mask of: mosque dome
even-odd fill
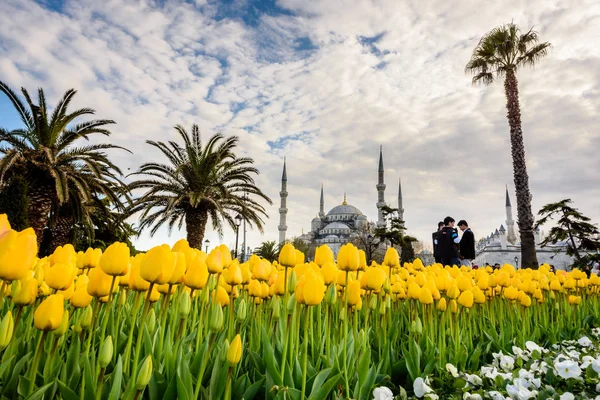
[[[327,216],[342,215],[362,215],[362,212],[357,208],[347,203],[346,199],[346,195],[344,193],[344,200],[342,204],[335,207],[330,210],[327,214]]]
[[[331,222],[324,227],[324,230],[339,229],[349,230],[350,228],[345,224],[338,222]]]

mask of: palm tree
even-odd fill
[[[110,144],[89,144],[76,147],[76,142],[80,139],[89,139],[90,135],[96,134],[111,135],[105,125],[114,124],[113,120],[94,120],[71,125],[80,116],[95,114],[93,109],[84,108],[67,113],[68,107],[77,91],[68,89],[50,116],[43,90],[38,88],[38,103],[34,103],[26,89],[20,89],[26,101],[27,107],[5,83],[0,82],[0,89],[9,99],[17,111],[25,127],[11,131],[0,131],[0,151],[4,156],[0,161],[0,183],[5,184],[15,177],[24,176],[27,182],[28,216],[29,225],[35,230],[40,245],[52,209],[68,203],[73,200],[86,202],[97,191],[106,196],[111,196],[110,183],[117,174],[121,176],[121,171],[109,160],[104,150],[108,149],[123,148]]]
[[[265,241],[258,247],[254,249],[253,254],[254,254],[271,262],[277,260],[279,253],[279,245],[274,241]]]
[[[258,170],[251,166],[254,162],[252,158],[236,156],[234,152],[238,142],[238,137],[225,138],[220,134],[214,134],[204,146],[201,140],[198,126],[194,124],[190,134],[179,124],[175,129],[183,140],[183,146],[173,141],[167,143],[151,141],[146,142],[160,150],[168,160],[169,164],[151,163],[143,164],[137,174],[145,175],[147,179],[135,181],[130,185],[131,189],[149,189],[135,203],[131,213],[142,211],[140,226],[140,230],[153,226],[150,232],[152,236],[166,222],[170,232],[176,224],[180,230],[185,222],[188,241],[191,247],[201,249],[207,222],[211,219],[213,228],[222,233],[223,220],[236,230],[234,217],[240,214],[251,226],[255,226],[262,232],[263,222],[261,216],[266,216],[264,208],[250,196],[255,196],[272,204],[271,200],[256,186],[252,174],[258,174]]]
[[[537,268],[538,264],[536,253],[533,227],[534,219],[531,207],[531,201],[522,132],[521,119],[516,72],[519,68],[528,66],[533,67],[541,59],[547,55],[550,43],[546,42],[540,43],[537,32],[530,30],[522,34],[518,27],[511,23],[506,25],[496,28],[483,36],[474,50],[471,58],[466,67],[466,72],[474,75],[472,80],[473,84],[482,83],[489,86],[496,79],[505,78],[504,83],[505,94],[507,99],[507,116],[510,128],[510,136],[513,165],[514,182],[516,190],[518,221],[521,243],[522,261],[524,267]]]

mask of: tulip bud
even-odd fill
[[[344,321],[346,318],[346,309],[345,307],[341,309],[339,316],[340,321]]]
[[[288,289],[289,293],[294,293],[295,288],[297,283],[297,279],[296,274],[294,270],[292,270],[288,278]]]
[[[14,292],[13,300],[15,304],[21,306],[28,305],[32,304],[35,300],[37,296],[38,290],[38,282],[35,278],[31,278],[26,283],[22,284],[20,289],[18,292]]]
[[[179,315],[181,318],[185,318],[189,314],[191,307],[191,298],[189,292],[185,291],[180,295],[179,300]]]
[[[287,312],[290,314],[294,312],[296,304],[296,293],[292,294],[288,300],[287,307]]]
[[[325,298],[327,304],[332,305],[336,304],[337,300],[337,294],[335,286],[335,284],[330,284],[327,290]]]
[[[217,332],[221,330],[223,326],[224,320],[223,312],[221,306],[213,305],[211,308],[209,315],[209,330],[213,332]]]
[[[236,313],[236,318],[238,322],[242,322],[246,319],[247,315],[247,309],[245,299],[241,299],[239,303],[238,302],[238,307]]]
[[[148,355],[141,366],[137,377],[136,384],[136,389],[139,391],[143,390],[148,384],[151,378],[152,374],[152,362],[151,355]]]
[[[98,361],[101,368],[106,368],[110,362],[113,356],[113,344],[112,337],[108,336],[101,345],[99,353]]]
[[[14,323],[11,311],[8,311],[6,315],[2,319],[0,323],[0,351],[6,348],[12,339],[14,327]]]
[[[205,286],[201,292],[200,298],[200,302],[204,305],[208,304],[210,297],[209,290],[207,286]]]
[[[153,332],[156,324],[156,315],[154,310],[155,309],[151,308],[148,314],[147,321],[147,325],[149,332]]]
[[[385,307],[388,309],[392,308],[391,307],[391,297],[390,295],[386,295],[385,298]]]
[[[93,313],[92,310],[91,305],[90,307],[89,305],[84,308],[79,321],[82,327],[83,328],[87,328],[91,326]]]
[[[447,307],[447,302],[445,298],[442,298],[438,301],[437,308],[440,311],[446,311]]]
[[[241,358],[242,354],[243,348],[240,335],[238,333],[229,346],[228,349],[226,358],[229,365],[234,366],[238,364]]]
[[[55,336],[59,337],[65,334],[69,326],[69,314],[68,310],[64,310],[63,317],[61,322],[58,328],[52,332]]]
[[[279,297],[275,297],[273,300],[272,305],[273,314],[273,318],[278,320],[280,318],[281,306],[281,302]]]
[[[384,314],[385,316],[386,310],[385,302],[382,302],[379,307],[379,314],[383,316]]]
[[[375,310],[377,307],[377,297],[375,296],[371,296],[369,303],[369,307],[371,310]]]

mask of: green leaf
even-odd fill
[[[318,400],[327,398],[336,385],[340,380],[342,376],[342,373],[339,373],[326,381],[326,382],[322,384],[320,388],[316,391],[311,393],[308,399],[311,400]]]
[[[261,336],[262,340],[263,354],[262,360],[266,363],[266,367],[267,371],[272,378],[275,384],[279,386],[283,386],[283,381],[280,372],[280,368],[274,356],[274,352],[272,347],[270,343],[267,339],[266,333],[263,326],[263,333]]]
[[[30,396],[25,399],[28,400],[34,400],[43,399],[44,395],[45,392],[56,383],[52,382],[45,385],[39,389]]]
[[[70,388],[62,382],[63,381],[58,380],[58,388],[60,392],[61,396],[64,400],[80,400],[78,395]]]
[[[457,389],[461,389],[465,387],[467,383],[465,379],[461,378],[456,378],[453,383],[453,387]]]
[[[366,351],[362,351],[362,353],[359,357],[358,366],[357,365],[358,382],[359,386],[363,386],[362,385],[366,379],[369,372],[370,356],[370,351],[368,348]]]
[[[24,367],[31,357],[33,353],[27,353],[24,357],[17,362],[12,370],[12,373],[10,379],[7,384],[3,388],[3,393],[11,397],[12,397],[17,390],[17,386],[19,382],[19,378]]]
[[[119,400],[121,392],[122,387],[123,369],[123,364],[122,360],[121,355],[119,355],[117,361],[116,367],[111,375],[112,381],[113,383],[107,400]]]
[[[323,384],[326,380],[330,373],[332,369],[333,368],[326,368],[318,373],[315,377],[309,397],[315,392],[320,389]]]
[[[167,387],[162,398],[164,399],[162,400],[168,400],[177,398],[177,382],[178,380],[176,375],[171,378],[171,379],[168,386]]]
[[[248,377],[248,373],[245,373],[234,381],[232,385],[232,398],[235,399],[239,399],[241,398],[243,393],[250,384],[250,381]]]
[[[88,358],[84,358],[84,380],[85,386],[84,393],[85,399],[94,399],[96,390],[96,379],[94,379],[93,374],[92,367],[90,363]]]
[[[253,400],[256,395],[262,386],[265,379],[263,378],[253,384],[249,387],[248,387],[244,393],[241,398],[243,400]]]
[[[0,376],[4,381],[4,376],[7,372],[12,363],[12,362],[15,357],[15,355],[11,355],[8,359],[1,362],[0,365]]]

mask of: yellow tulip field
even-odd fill
[[[32,229],[14,232],[4,216],[0,216],[0,395],[8,399],[290,399],[373,399],[375,388],[387,387],[396,398],[423,397],[416,385],[424,382],[442,398],[460,398],[464,379],[448,372],[448,363],[461,371],[475,371],[515,347],[524,348],[529,341],[545,346],[580,337],[598,326],[600,278],[579,271],[551,273],[547,264],[536,270],[522,270],[506,264],[498,270],[424,264],[418,259],[400,266],[397,250],[389,248],[382,264],[367,265],[364,253],[350,244],[343,246],[336,258],[327,246],[319,247],[310,263],[290,244],[284,245],[275,263],[253,256],[245,263],[237,262],[224,244],[206,253],[181,240],[173,246],[163,245],[132,257],[126,244],[115,243],[106,248],[77,252],[70,244],[59,248],[49,257],[37,258],[37,241]]]

